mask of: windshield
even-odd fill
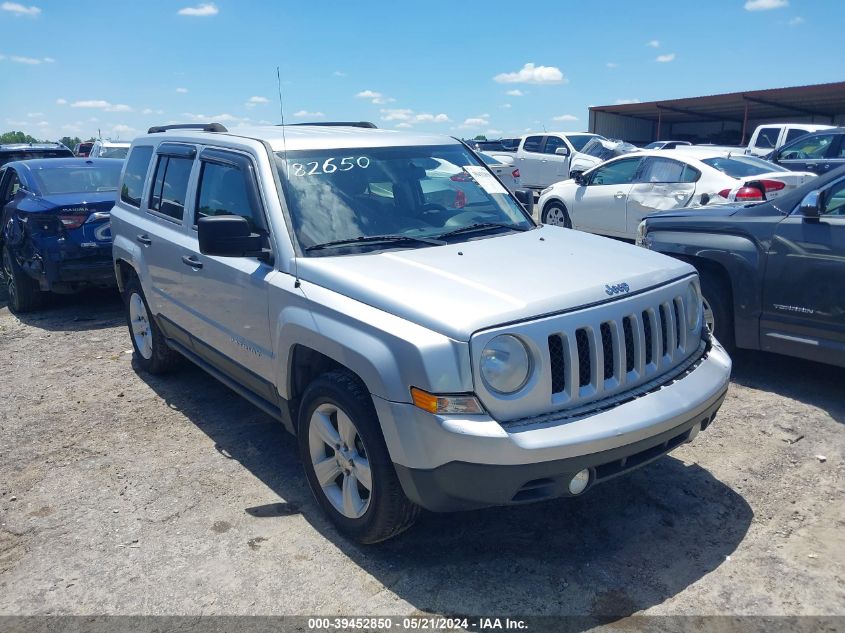
[[[35,169],[31,172],[37,183],[40,193],[45,196],[53,194],[80,193],[88,193],[110,191],[116,191],[122,165],[117,163],[99,164],[95,166],[79,166]]]
[[[590,140],[595,139],[603,139],[604,137],[593,135],[567,135],[566,137],[572,145],[576,152],[582,151],[584,147]]]
[[[286,161],[282,152],[276,152],[278,170],[283,181],[294,230],[303,249],[311,255],[341,254],[342,249],[317,250],[313,247],[333,242],[380,236],[390,236],[395,241],[380,243],[376,240],[344,246],[354,250],[421,246],[420,238],[442,238],[445,234],[483,224],[477,234],[489,235],[488,230],[524,230],[534,226],[521,207],[494,176],[462,145],[340,149],[287,152]],[[444,237],[448,240],[468,239],[474,236],[471,230]],[[400,242],[396,236],[408,239]]]
[[[743,178],[773,172],[784,172],[789,170],[783,167],[756,157],[741,155],[735,156],[702,159],[702,162],[734,178]]]
[[[128,146],[124,147],[104,147],[106,146],[100,148],[98,157],[103,158],[115,158],[124,159],[127,155],[129,148]]]

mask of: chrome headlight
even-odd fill
[[[499,335],[492,339],[481,352],[480,370],[481,376],[489,388],[496,392],[507,394],[514,393],[523,387],[528,380],[531,370],[531,358],[528,348],[520,339],[512,335]]]
[[[687,321],[688,329],[692,330],[698,326],[699,321],[702,311],[702,297],[698,285],[694,282],[689,282],[687,290],[687,296],[686,300],[687,306]]]

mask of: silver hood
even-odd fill
[[[628,284],[630,294],[653,287],[695,271],[691,266],[678,260],[635,246],[573,230],[544,226],[538,229],[448,245],[347,256],[298,258],[297,271],[300,279],[334,291],[458,340],[467,341],[477,331],[502,324],[570,310],[628,294],[609,295],[606,286]]]

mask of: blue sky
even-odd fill
[[[541,129],[586,130],[589,106],[843,80],[841,42],[835,27],[845,19],[845,3],[838,0],[701,0],[503,1],[469,2],[430,0],[273,2],[266,0],[164,1],[26,0],[0,2],[0,130],[22,130],[39,138],[97,135],[126,139],[154,124],[214,119],[228,125],[280,122],[275,67],[281,67],[286,120],[370,120],[382,127],[400,127],[465,136],[508,136]]]

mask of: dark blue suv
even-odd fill
[[[2,250],[3,275],[7,286],[10,306],[13,311],[24,312],[41,306],[45,292],[70,293],[89,286],[110,287],[116,284],[111,259],[110,213],[116,198],[116,192],[123,161],[118,159],[51,158],[11,162],[0,168],[0,246]]]

